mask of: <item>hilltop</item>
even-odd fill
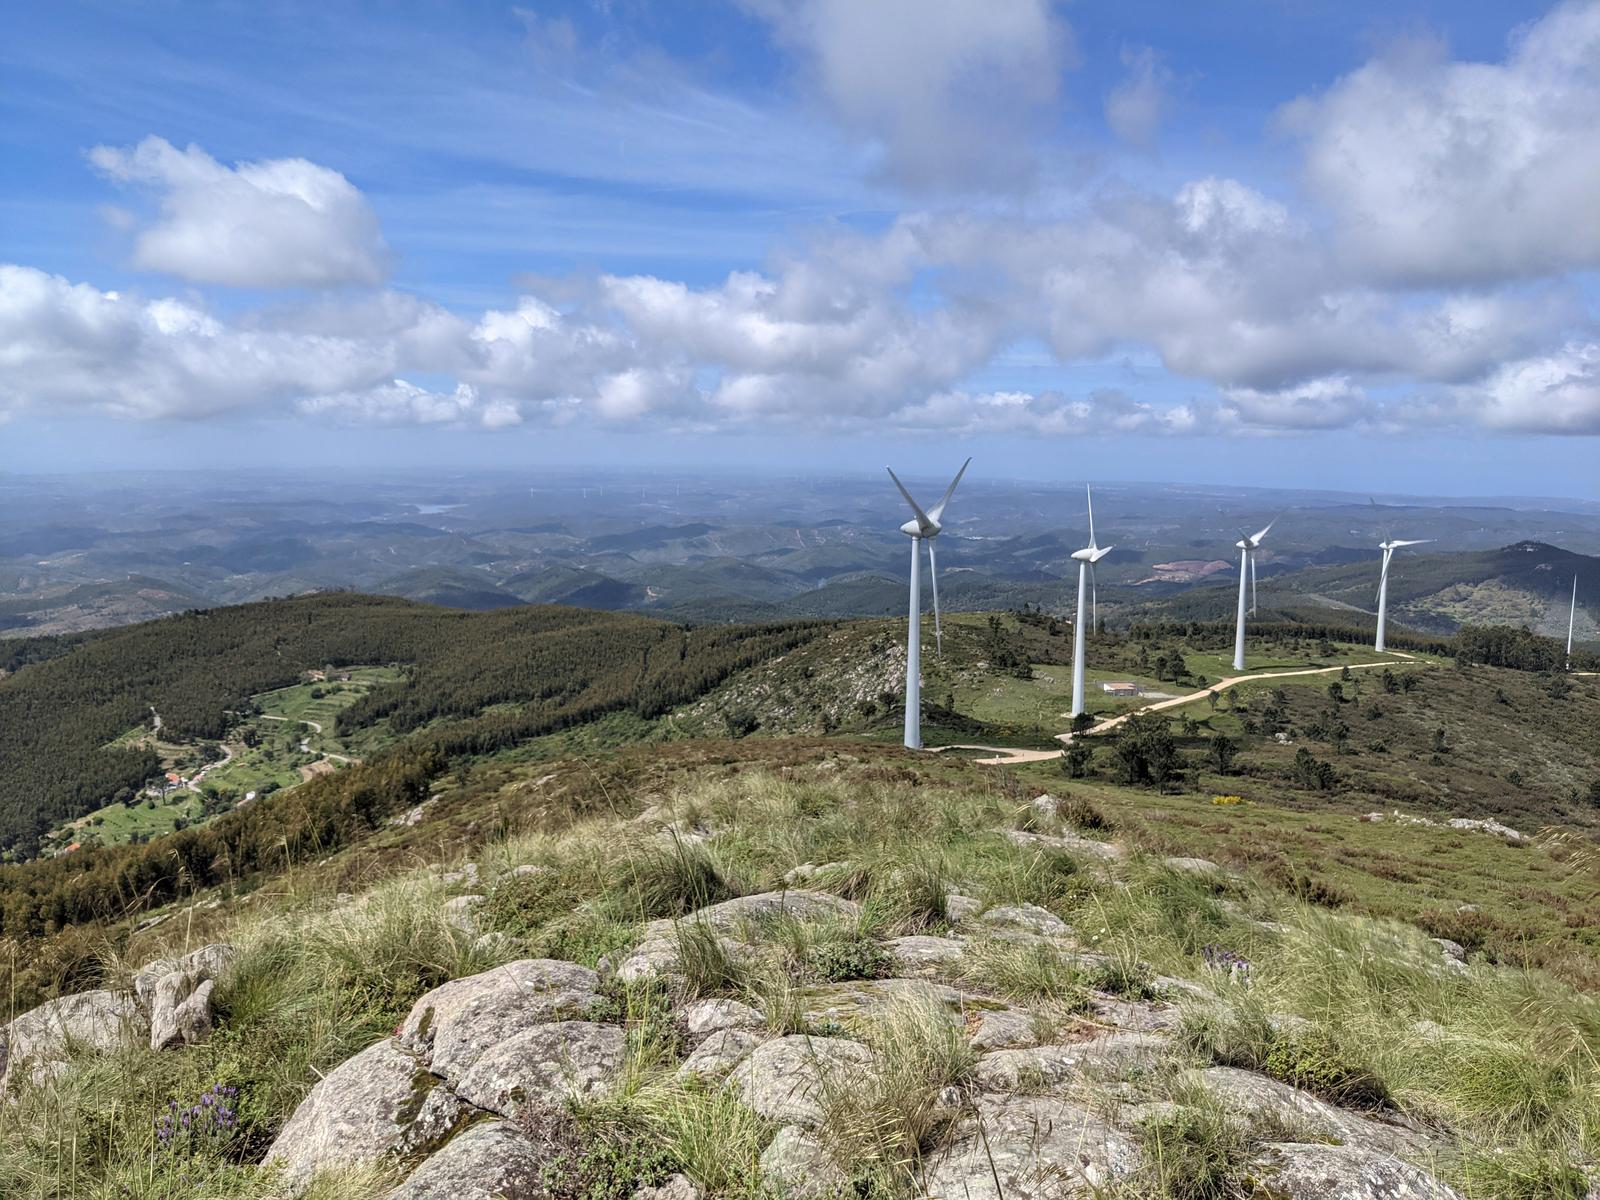
[[[1348,625],[1280,622],[1253,627],[1250,678],[1228,687],[1229,626],[1155,621],[1090,637],[1090,678],[1138,693],[1091,692],[1091,726],[1063,749],[1071,629],[1045,611],[950,615],[925,650],[928,742],[989,748],[908,753],[898,742],[904,625],[867,620],[692,629],[639,616],[557,608],[451,612],[396,600],[336,594],[204,612],[98,634],[10,643],[0,704],[17,724],[2,748],[78,821],[45,843],[51,857],[0,867],[0,982],[9,998],[9,1104],[0,1106],[0,1194],[225,1198],[493,1196],[599,1200],[657,1186],[751,1200],[815,1195],[818,1180],[857,1196],[1041,1194],[1160,1198],[1457,1195],[1474,1199],[1579,1195],[1595,1154],[1600,904],[1593,883],[1600,796],[1600,684],[1551,672],[1551,643],[1511,629],[1396,639],[1397,653],[1380,659]],[[198,788],[143,807],[50,788],[52,751],[103,772],[100,789],[213,762]],[[230,1114],[202,1139],[160,1125],[167,1102]],[[1014,766],[983,765],[1007,746],[1037,751]]]

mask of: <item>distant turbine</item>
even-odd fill
[[[1241,534],[1241,540],[1235,544],[1241,549],[1240,578],[1237,611],[1235,647],[1233,666],[1235,670],[1245,670],[1246,589],[1248,585],[1250,601],[1248,611],[1252,616],[1256,611],[1256,579],[1255,556],[1261,542],[1275,523],[1275,519],[1253,536]]]
[[[1381,653],[1386,653],[1387,582],[1392,556],[1398,548],[1430,543],[1433,539],[1410,540],[1398,540],[1391,537],[1387,528],[1384,532],[1384,540],[1378,545],[1382,553],[1380,579],[1377,600],[1377,622],[1375,642],[1375,651]],[[1373,500],[1373,508],[1378,508]]]
[[[1073,675],[1071,716],[1075,717],[1085,710],[1085,603],[1087,586],[1091,599],[1091,623],[1097,623],[1097,587],[1093,582],[1095,564],[1106,556],[1113,547],[1098,548],[1095,537],[1092,508],[1092,493],[1086,484],[1086,494],[1088,501],[1089,545],[1073,553],[1071,557],[1079,563],[1077,610],[1074,631]]]
[[[913,511],[914,517],[901,526],[900,530],[912,539],[907,656],[906,697],[904,743],[907,748],[920,749],[922,745],[920,727],[920,551],[922,541],[927,540],[933,593],[937,646],[942,655],[942,634],[939,627],[936,569],[933,541],[942,530],[940,519],[971,460],[969,456],[938,503],[925,513],[891,469],[886,467],[901,494]]]
[[[1577,589],[1578,578],[1574,575],[1571,604],[1569,612],[1569,628],[1566,646],[1566,669],[1570,671],[1571,665]]]

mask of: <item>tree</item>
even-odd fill
[[[1132,716],[1119,728],[1113,740],[1112,745],[1121,782],[1132,785],[1161,787],[1181,776],[1181,760],[1167,720],[1155,713]]]
[[[1330,699],[1337,704],[1343,702],[1345,698],[1342,683],[1336,681],[1329,683],[1327,689],[1327,693]]]
[[[1237,743],[1225,734],[1219,734],[1210,739],[1207,747],[1209,759],[1216,772],[1221,775],[1229,774],[1237,753],[1238,747]]]
[[[1083,735],[1094,725],[1094,718],[1086,711],[1081,711],[1073,717],[1071,723],[1071,731],[1075,739]]]
[[[1093,748],[1085,742],[1075,740],[1068,745],[1063,757],[1063,769],[1068,776],[1075,779],[1084,777],[1089,773],[1094,754]]]

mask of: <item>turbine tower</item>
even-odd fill
[[[1377,616],[1375,650],[1380,653],[1386,652],[1387,582],[1392,556],[1397,549],[1431,542],[1433,539],[1409,540],[1398,540],[1393,538],[1389,529],[1385,527],[1383,531],[1383,540],[1379,545],[1382,555],[1379,587],[1377,597]],[[1371,502],[1375,515],[1378,507],[1374,498]]]
[[[1576,603],[1578,578],[1575,573],[1573,583],[1571,606],[1569,612],[1569,627],[1566,645],[1566,669],[1571,671],[1571,664]]]
[[[1235,670],[1245,670],[1245,633],[1247,609],[1246,599],[1248,586],[1249,594],[1248,612],[1253,615],[1256,610],[1256,553],[1261,542],[1274,524],[1275,520],[1252,536],[1241,534],[1241,540],[1235,544],[1241,549],[1239,592],[1238,596],[1234,660],[1233,665]]]
[[[911,568],[909,588],[909,608],[904,743],[907,748],[920,749],[922,745],[920,726],[920,554],[922,542],[927,541],[933,594],[937,646],[942,655],[942,634],[939,627],[936,568],[933,540],[942,530],[940,519],[971,460],[969,456],[937,504],[924,512],[891,469],[886,469],[915,516],[900,527],[900,531],[911,538]]]
[[[1397,549],[1426,543],[1433,539],[1409,540],[1387,539],[1378,546],[1382,552],[1382,562],[1377,602],[1377,624],[1375,644],[1375,650],[1380,653],[1386,652],[1387,582],[1392,556]]]
[[[1095,537],[1092,508],[1092,492],[1086,484],[1086,494],[1088,501],[1089,546],[1074,552],[1071,557],[1079,564],[1077,608],[1074,630],[1074,648],[1071,716],[1075,717],[1085,710],[1085,603],[1087,586],[1091,607],[1090,624],[1097,622],[1097,588],[1094,583],[1094,566],[1110,552],[1113,547],[1098,548]]]

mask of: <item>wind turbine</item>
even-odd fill
[[[1387,528],[1384,532],[1384,540],[1379,545],[1382,555],[1382,561],[1377,602],[1377,622],[1375,644],[1375,650],[1381,654],[1386,650],[1387,581],[1392,557],[1397,549],[1431,542],[1433,539],[1409,540],[1392,539]],[[1374,499],[1372,503],[1375,511],[1377,507]]]
[[[920,749],[922,745],[920,729],[920,552],[922,542],[927,541],[933,592],[937,647],[942,655],[942,634],[939,627],[936,568],[933,540],[942,530],[940,519],[971,460],[969,456],[937,504],[924,512],[890,467],[886,469],[915,515],[899,528],[912,539],[907,656],[906,699],[904,733],[904,743],[907,748]]]
[[[1095,564],[1106,556],[1113,547],[1098,548],[1095,537],[1092,510],[1092,492],[1086,484],[1086,495],[1088,500],[1089,546],[1074,552],[1071,557],[1079,564],[1077,608],[1074,630],[1074,648],[1071,716],[1075,717],[1085,710],[1085,612],[1086,586],[1089,591],[1091,610],[1090,623],[1097,623],[1097,588],[1093,582]]]
[[[1577,586],[1578,580],[1575,572],[1573,583],[1571,606],[1569,613],[1569,628],[1566,646],[1566,669],[1570,671],[1571,663],[1576,604]]]
[[[1249,592],[1249,613],[1253,615],[1256,611],[1256,578],[1255,557],[1260,544],[1275,523],[1275,519],[1253,536],[1241,534],[1241,540],[1236,544],[1241,550],[1240,577],[1237,612],[1235,647],[1233,666],[1235,670],[1245,670],[1245,655],[1246,599],[1247,585]]]

